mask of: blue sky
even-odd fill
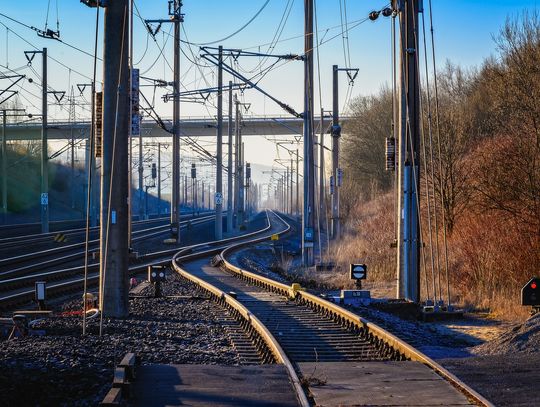
[[[508,16],[517,16],[526,9],[533,10],[537,5],[537,0],[467,0],[432,0],[437,59],[438,67],[448,60],[466,67],[479,65],[484,58],[496,53],[493,36],[497,34]],[[56,90],[69,90],[77,83],[87,82],[92,72],[92,58],[55,41],[42,39],[29,29],[0,16],[0,22],[8,26],[10,31],[0,24],[0,64],[6,65],[38,80],[41,65],[37,59],[34,64],[35,72],[26,66],[23,51],[36,47],[48,47],[50,56],[61,62],[72,71],[51,59],[49,67],[49,84]],[[349,89],[345,75],[340,78],[340,93],[343,104],[348,89],[352,97],[374,93],[390,80],[390,19],[381,16],[376,22],[367,21],[351,29],[348,34],[351,67],[361,69],[353,88]],[[56,3],[62,40],[89,52],[93,51],[95,11],[74,0],[1,0],[0,12],[29,25],[42,29],[45,25],[47,6],[50,2],[49,27],[56,28]],[[290,13],[278,43],[270,52],[277,53],[303,53],[303,0],[271,0],[259,16],[240,33],[222,43],[225,47],[240,48],[266,52],[284,13],[290,5]],[[194,43],[213,41],[226,37],[242,26],[259,10],[266,0],[184,0],[183,11],[186,15],[182,37]],[[320,74],[317,78],[315,109],[319,109],[319,78],[323,108],[330,109],[331,64],[346,65],[341,34],[340,0],[316,0],[319,40],[332,39],[319,47]],[[172,75],[166,61],[159,57],[158,47],[164,47],[164,53],[172,66],[172,50],[169,32],[171,24],[165,24],[154,42],[137,18],[134,27],[134,60],[145,76],[170,80]],[[301,62],[290,62],[269,73],[260,83],[263,88],[298,111],[302,110],[303,70]],[[182,75],[184,88],[189,89],[216,84],[215,68],[196,68],[186,58],[182,58]],[[346,0],[348,27],[367,17],[371,10],[386,7],[385,1],[369,0]],[[276,104],[252,90],[243,95],[244,101],[252,103],[251,113],[256,114],[285,114]],[[167,18],[167,0],[136,0],[136,5],[144,19]],[[260,154],[261,146],[273,147],[264,141],[252,139],[246,145],[248,160],[269,164],[275,156],[267,153],[264,157]],[[21,101],[31,111],[38,112],[39,100],[32,95],[40,92],[37,84],[26,83],[20,94],[25,96]],[[215,110],[211,103],[205,106],[198,104],[182,104],[182,116],[214,116]],[[164,90],[147,88],[145,94],[156,101],[156,108],[163,116],[171,116],[172,103],[164,104],[159,97]],[[239,63],[244,71],[256,70],[259,59],[242,59]],[[66,117],[66,106],[51,106],[51,114],[59,118]],[[200,54],[197,46],[182,48],[191,58]],[[77,117],[89,117],[88,108],[77,108]]]
[[[465,66],[478,65],[486,57],[495,52],[492,36],[497,33],[508,15],[518,15],[522,10],[535,8],[538,1],[433,0],[435,33],[438,65],[443,64],[446,59]],[[390,19],[380,17],[377,21],[363,23],[349,31],[349,46],[351,57],[351,66],[360,68],[360,74],[352,91],[353,95],[373,93],[390,80]],[[185,30],[190,41],[197,43],[217,40],[227,36],[248,21],[264,4],[266,0],[184,0]],[[48,46],[50,55],[87,76],[91,76],[91,58],[53,41],[40,39],[30,30],[0,17],[0,21],[9,26],[12,30],[6,43],[6,29],[0,25],[0,63],[6,64],[6,45],[10,67],[21,67],[25,62],[22,50],[31,47],[15,36],[18,34],[37,47]],[[316,5],[320,38],[338,37],[320,47],[322,106],[329,106],[331,64],[345,65],[340,28],[340,0],[317,0]],[[56,25],[56,3],[58,4],[61,39],[91,52],[93,47],[94,11],[72,0],[50,0],[49,27]],[[226,47],[258,49],[258,45],[270,42],[288,2],[287,0],[271,0],[255,21],[240,33],[222,44]],[[261,83],[264,88],[298,109],[302,107],[302,63],[292,62],[266,76]],[[32,0],[26,1],[2,0],[1,12],[37,28],[44,28],[48,0]],[[366,17],[370,10],[382,8],[386,2],[373,0],[348,0],[346,4],[348,21],[357,21]],[[303,31],[303,1],[295,0],[281,39],[301,36]],[[74,82],[85,81],[84,77],[70,71],[51,62],[50,82],[53,87],[64,90]],[[166,0],[137,0],[136,4],[143,18],[166,18]],[[162,45],[169,28],[166,24],[156,38],[157,44],[150,40],[149,49],[139,66],[144,72],[157,56],[157,47]],[[141,23],[135,21],[134,60],[138,61],[144,52],[147,36]],[[282,113],[279,107],[254,94],[245,96],[254,102],[253,111],[271,113]],[[184,74],[189,70],[184,82],[188,88],[203,84],[200,73],[184,58],[182,70]],[[303,46],[302,37],[278,43],[272,52],[286,52],[301,53]],[[159,60],[147,76],[170,79],[170,69]],[[208,114],[201,106],[184,106],[184,112],[191,115]],[[210,83],[216,83],[210,69],[203,71]],[[253,67],[253,61],[241,60],[241,65],[246,68]],[[340,85],[343,96],[348,88],[344,77]],[[170,40],[164,50],[171,62]],[[159,106],[166,116],[171,107]],[[192,47],[193,53],[198,54],[197,47]],[[263,46],[259,49],[263,52],[268,49]]]

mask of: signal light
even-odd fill
[[[532,289],[536,289],[537,287],[536,281],[535,283],[534,281],[531,285],[531,286]]]

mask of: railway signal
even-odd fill
[[[38,304],[38,307],[40,311],[41,311],[45,310],[46,290],[46,282],[44,281],[38,281],[36,282],[35,283],[35,299]]]
[[[162,266],[150,265],[148,268],[148,281],[154,285],[154,298],[158,298],[161,297],[161,283],[166,280],[166,266]]]
[[[532,312],[534,314],[540,311],[540,278],[534,277],[525,284],[521,291],[521,302],[523,306],[532,306],[533,309]]]
[[[364,264],[351,264],[350,267],[350,279],[356,281],[356,284],[357,288],[361,289],[361,281],[367,278],[367,266]]]

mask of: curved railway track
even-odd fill
[[[6,258],[0,260],[0,290],[3,283],[9,280],[33,274],[37,271],[46,271],[51,270],[54,266],[66,264],[75,261],[84,259],[85,249],[85,242],[80,242],[50,249],[36,251]],[[169,229],[169,224],[132,231],[132,243],[134,243],[168,233]],[[210,215],[190,220],[185,220],[181,222],[181,227],[185,228],[188,225],[197,225],[214,219],[214,215]],[[99,239],[94,239],[89,242],[89,246],[90,256],[94,252],[99,249]]]
[[[41,223],[24,223],[0,225],[0,242],[5,239],[24,238],[29,235],[38,236],[44,236],[46,235],[53,236],[58,233],[68,231],[85,231],[86,220],[80,219],[78,220],[49,221],[49,225],[51,232],[44,234],[40,233],[41,229]],[[164,221],[168,219],[168,216],[134,221],[133,224],[155,223],[157,221]],[[181,218],[186,218],[194,217],[193,213],[181,215]],[[198,212],[202,215],[208,214],[207,210]]]
[[[37,265],[35,263],[33,268],[24,268],[24,273],[31,272],[30,274],[19,276],[14,276],[15,269],[8,277],[0,281],[0,310],[6,310],[18,305],[27,303],[32,301],[34,296],[33,284],[37,281],[47,281],[47,298],[52,299],[70,293],[81,290],[84,282],[83,276],[84,270],[83,266],[72,267],[49,271],[36,270]],[[136,264],[131,265],[129,269],[131,276],[137,276],[146,272],[148,266],[155,264],[169,264],[172,255],[179,251],[177,247],[171,249],[148,253],[139,257]],[[89,287],[95,287],[99,280],[99,263],[93,263],[88,266],[88,279]],[[186,228],[190,224],[194,226],[203,225],[214,220],[214,215],[183,222],[182,228]],[[191,245],[183,250],[191,250]],[[79,259],[84,252],[78,254]],[[153,236],[157,232],[151,232]]]
[[[4,251],[9,251],[15,248],[20,248],[21,246],[54,244],[54,239],[58,234],[62,234],[67,238],[70,243],[73,240],[84,240],[86,231],[85,227],[70,228],[60,229],[54,232],[17,235],[16,231],[19,225],[9,225],[4,227],[6,232],[9,232],[10,228],[14,228],[12,235],[6,237],[0,238],[0,254]],[[164,227],[169,225],[170,217],[161,217],[139,221],[134,221],[132,224],[133,232],[137,231],[147,229],[153,225]],[[200,218],[200,217],[212,214],[208,212],[196,217],[186,214],[181,216],[181,220],[187,220]],[[90,237],[97,238],[99,234],[99,226],[95,227],[90,227]]]
[[[491,403],[444,368],[402,340],[376,325],[341,307],[295,286],[290,286],[242,269],[227,260],[231,253],[243,247],[255,245],[267,239],[273,234],[286,234],[290,228],[286,221],[274,213],[267,213],[268,225],[265,229],[233,242],[221,242],[225,247],[218,251],[218,245],[197,253],[179,252],[173,257],[173,267],[177,273],[206,290],[217,301],[231,310],[251,334],[252,339],[267,362],[283,363],[286,367],[291,381],[296,391],[300,406],[310,406],[308,398],[299,378],[300,366],[307,362],[384,362],[396,377],[406,374],[407,370],[426,367],[437,376],[447,392],[459,400],[461,405],[471,405],[491,406]],[[424,398],[423,403],[435,401]],[[304,385],[310,381],[304,377]],[[210,258],[213,265],[209,265]]]

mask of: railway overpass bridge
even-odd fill
[[[294,117],[264,116],[244,116],[242,123],[242,136],[265,136],[302,137],[303,119]],[[56,121],[50,120],[48,128],[48,140],[64,140],[73,138],[78,139],[88,139],[90,128],[90,121],[83,121],[72,123],[64,121]],[[181,137],[212,137],[216,135],[216,120],[206,117],[197,117],[181,119]],[[41,140],[41,123],[37,121],[7,124],[7,141]],[[172,136],[153,120],[143,120],[141,126],[142,136],[151,138],[158,137],[170,137]],[[314,120],[316,133],[320,133],[320,118],[315,116]],[[326,130],[331,123],[331,117],[324,117],[323,125]],[[224,120],[222,133],[227,134],[228,130],[228,122]],[[172,120],[164,120],[165,125],[168,129],[172,129]]]

